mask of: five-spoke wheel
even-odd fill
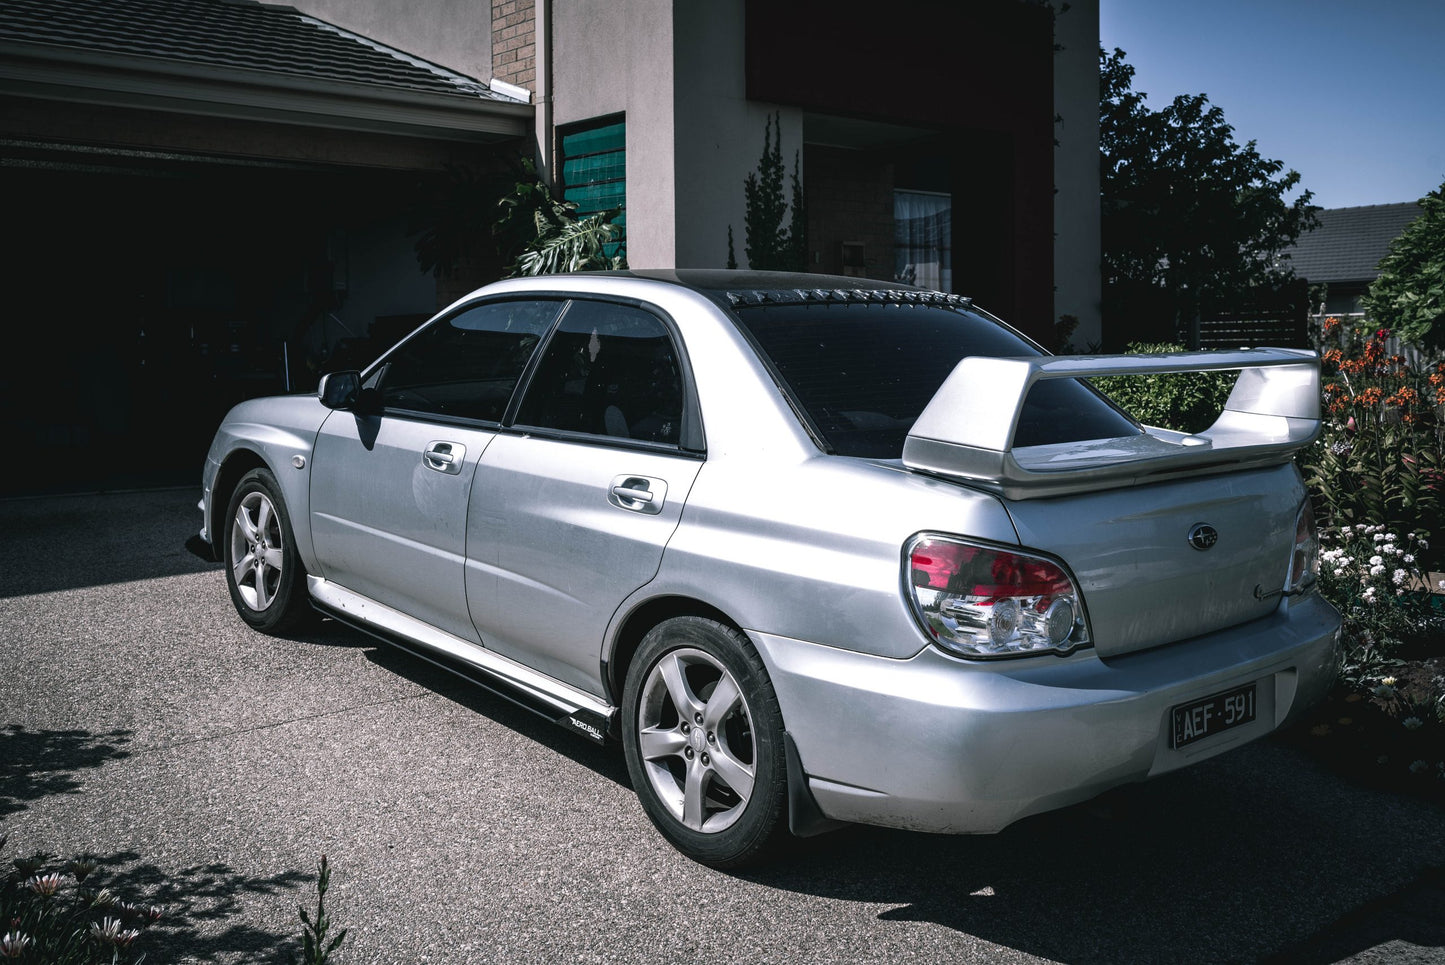
[[[624,699],[624,742],[630,775],[652,822],[681,850],[697,860],[719,867],[735,867],[758,857],[770,843],[785,817],[786,773],[782,747],[782,721],[776,698],[757,653],[738,631],[715,621],[681,616],[661,623],[644,638],[627,677]]]
[[[243,477],[232,495],[227,516],[229,532],[225,544],[225,561],[228,587],[237,612],[254,628],[270,633],[279,633],[292,626],[309,611],[304,584],[304,572],[296,550],[288,515],[274,476],[266,469],[255,469]]]

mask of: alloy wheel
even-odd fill
[[[636,726],[640,756],[653,791],[675,819],[693,831],[717,833],[731,827],[743,813],[753,792],[757,749],[748,704],[732,674],[717,659],[700,649],[684,648],[666,652],[649,671],[640,696]]]

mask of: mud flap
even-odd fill
[[[847,823],[827,818],[823,814],[807,785],[807,779],[793,738],[785,730],[784,737],[788,781],[789,827],[792,834],[801,838],[811,837],[844,827]]]

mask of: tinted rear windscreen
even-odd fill
[[[735,309],[736,316],[768,357],[801,408],[807,413],[832,450],[841,455],[899,459],[908,430],[960,359],[970,356],[1018,357],[1042,354],[1009,329],[971,312],[936,306],[831,303],[768,305]],[[1027,399],[1014,443],[1016,447],[1134,435],[1142,430],[1093,390],[1073,379],[1040,382]]]

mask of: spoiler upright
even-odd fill
[[[1320,361],[1316,352],[1281,347],[1152,355],[1076,356],[1008,358],[970,357],[960,361],[915,422],[904,444],[903,463],[910,468],[964,480],[1016,500],[1134,485],[1173,477],[1284,463],[1320,433]],[[1015,433],[1031,387],[1043,379],[1241,370],[1222,413],[1208,430],[1191,435],[1151,426],[1138,436],[1014,448]]]

